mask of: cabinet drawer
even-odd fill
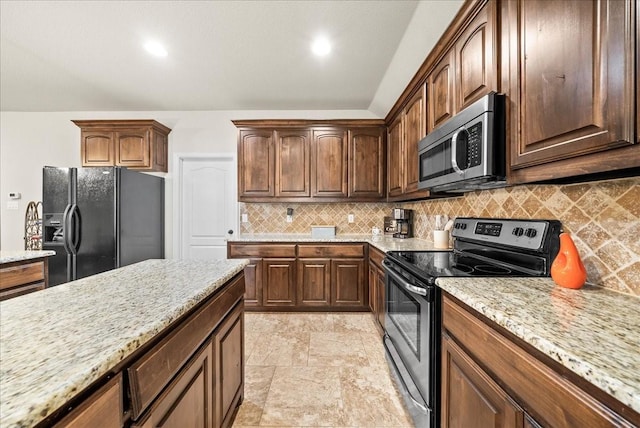
[[[544,426],[567,427],[587,426],[592,427],[631,426],[598,400],[555,371],[540,360],[449,298],[443,296],[443,326],[465,350],[503,386],[512,392],[517,401]]]
[[[383,267],[382,262],[385,256],[385,254],[376,248],[370,245],[369,250],[369,258],[370,262],[374,263],[379,269],[383,269]]]
[[[41,262],[28,263],[0,269],[0,290],[2,290],[21,285],[44,280],[44,262],[40,261]]]
[[[36,291],[42,290],[46,287],[44,282],[36,282],[36,283],[25,285],[7,289],[0,289],[0,301],[1,301],[16,297]],[[0,272],[0,276],[4,273]]]
[[[130,381],[130,389],[132,413],[133,419],[136,420],[144,410],[184,365],[200,345],[212,332],[216,326],[243,295],[245,290],[244,281],[244,275],[229,285],[225,292],[213,298],[195,313],[185,320],[166,337],[127,369]]]
[[[110,428],[121,427],[123,424],[123,393],[122,374],[118,372],[118,375],[112,379],[105,385],[83,402],[56,425],[56,428],[67,428],[98,427]]]
[[[298,257],[303,258],[345,258],[364,257],[365,251],[365,244],[354,244],[340,245],[342,244],[328,245],[300,244],[302,245],[298,245]]]
[[[243,244],[229,243],[228,256],[231,258],[257,258],[272,257],[295,257],[296,253],[296,244]]]

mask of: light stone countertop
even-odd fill
[[[228,239],[229,242],[308,242],[331,243],[366,242],[384,252],[393,251],[399,251],[434,250],[433,243],[428,241],[416,238],[405,238],[407,239],[394,238],[389,235],[355,234],[339,234],[334,237],[328,238],[315,238],[308,234],[246,234],[238,237]]]
[[[0,252],[0,264],[34,259],[44,257],[54,256],[57,252],[49,250],[41,251],[13,250],[10,251],[4,250]]]
[[[594,385],[640,413],[640,298],[593,286],[586,286],[578,291],[559,287],[549,278],[475,278],[439,278],[436,283],[444,290]]]
[[[244,268],[248,259],[199,261],[195,260],[149,260],[40,291],[0,302],[0,423],[3,428],[32,426],[49,415],[138,349],[173,322],[194,307]]]

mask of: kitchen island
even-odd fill
[[[25,294],[44,289],[48,286],[48,257],[55,255],[55,251],[33,251],[21,250],[9,251],[5,250],[0,252],[0,300],[5,300]]]
[[[462,399],[474,401],[468,394],[472,390],[496,396],[495,391],[504,389],[508,400],[496,399],[492,403],[513,403],[542,426],[640,426],[640,324],[639,299],[603,288],[587,285],[578,291],[557,286],[550,278],[474,278],[438,278],[436,283],[443,291],[443,402]],[[459,371],[465,372],[467,381],[475,384],[473,389],[459,390]],[[450,403],[457,419],[464,420],[454,403]],[[482,411],[476,408],[470,418],[477,418]],[[447,420],[447,406],[443,407],[443,419]],[[490,389],[483,389],[488,383],[493,383]]]
[[[222,425],[222,418],[228,423],[234,409],[218,409],[219,401],[229,407],[238,405],[242,398],[242,296],[244,292],[244,260],[181,261],[177,260],[149,260],[75,281],[0,303],[0,424],[4,427],[20,427],[52,424],[71,410],[70,418],[76,417],[75,410],[86,410],[86,398],[109,382],[121,379],[114,406],[123,410],[116,420],[123,424],[133,420],[140,424],[151,423],[167,400],[167,393],[178,384],[193,366],[194,358],[207,355],[211,370],[222,354],[236,358],[226,364],[236,370],[230,378],[240,377],[240,385],[234,385],[233,396],[220,398],[214,393],[215,405],[207,406],[220,412],[202,416]],[[227,352],[222,339],[233,338],[232,353]],[[224,329],[224,337],[217,341],[216,333]],[[226,323],[232,316],[234,323]]]

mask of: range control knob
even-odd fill
[[[465,223],[461,223],[460,226],[461,229],[464,230],[467,228],[467,224]]]
[[[523,235],[524,231],[525,230],[521,227],[515,227],[512,232],[513,235],[518,236],[518,237]]]
[[[525,230],[524,234],[529,238],[534,238],[537,234],[537,233],[536,229],[533,228],[529,228]]]

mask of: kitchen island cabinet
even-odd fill
[[[550,278],[473,278],[438,278],[437,283],[444,291],[442,301],[442,427],[462,427],[474,420],[473,426],[529,427],[534,426],[567,427],[631,427],[640,425],[640,381],[637,376],[639,340],[635,332],[640,325],[635,306],[635,298],[604,289],[587,286],[581,290],[568,290],[554,285]]]
[[[230,426],[243,396],[243,320],[244,268],[248,260],[181,261],[175,260],[150,260],[68,283],[11,301],[0,303],[1,330],[0,367],[2,426],[109,426],[157,426],[158,420],[175,422],[176,426],[192,426],[190,422],[203,422],[203,426]]]
[[[0,301],[5,300],[35,291],[42,290],[48,286],[48,257],[56,254],[54,251],[0,251]]]

